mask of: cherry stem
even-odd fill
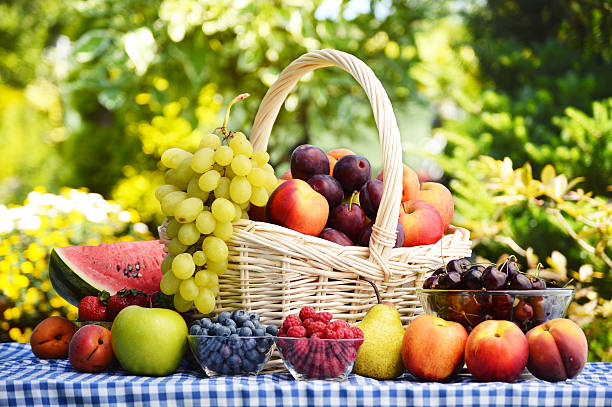
[[[351,196],[349,200],[349,209],[348,207],[349,212],[352,211],[352,205],[355,198],[355,196],[359,194],[359,191],[354,191]]]
[[[378,304],[380,304],[382,303],[380,294],[378,289],[376,285],[371,281],[365,278],[363,278],[361,279],[372,285],[376,295]]]
[[[221,128],[221,130],[225,135],[225,133],[229,119],[230,111],[233,104],[237,102],[250,96],[248,93],[244,93],[237,96],[231,101],[226,109],[225,116],[223,124]]]

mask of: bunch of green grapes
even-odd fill
[[[228,270],[228,241],[232,238],[233,223],[240,219],[248,219],[249,205],[266,206],[269,196],[279,183],[269,162],[269,155],[264,151],[255,151],[246,136],[240,132],[228,132],[226,128],[231,104],[249,95],[243,94],[234,99],[227,108],[224,124],[217,133],[204,135],[197,151],[192,153],[176,148],[167,149],[161,156],[161,163],[168,168],[165,174],[165,184],[156,189],[156,196],[160,203],[162,211],[167,217],[166,233],[169,240],[167,247],[168,253],[161,264],[162,278],[160,288],[164,294],[173,295],[176,311],[187,312],[194,304],[199,312],[206,314],[213,311],[216,297],[219,292],[218,277]]]

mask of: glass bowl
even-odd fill
[[[261,372],[269,360],[272,353],[274,342],[274,336],[258,336],[242,337],[234,334],[229,336],[188,335],[188,342],[191,350],[197,362],[207,375],[211,377],[237,375],[256,375]]]
[[[304,380],[321,379],[337,381],[345,381],[352,370],[357,355],[357,351],[365,339],[328,339],[308,338],[276,337],[276,344],[286,368],[296,380]]]
[[[525,333],[532,328],[552,319],[565,317],[569,306],[574,296],[574,290],[570,288],[550,288],[542,290],[501,290],[497,291],[422,289],[417,289],[417,294],[426,314],[461,323],[469,333],[480,322],[491,319],[512,321]]]

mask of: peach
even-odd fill
[[[68,355],[69,344],[77,329],[75,324],[65,318],[58,316],[52,316],[40,322],[33,330],[30,340],[32,351],[37,358],[46,359],[65,359]]]
[[[407,326],[403,339],[401,351],[402,359],[406,370],[414,376],[418,378],[433,381],[443,381],[450,377],[461,369],[464,363],[465,346],[468,336],[467,332],[461,324],[430,315],[420,315]]]
[[[449,228],[454,214],[454,201],[450,190],[440,183],[432,182],[425,182],[420,187],[417,199],[425,201],[429,203],[435,207],[441,215],[443,222],[445,231]]]
[[[514,382],[521,374],[527,363],[529,352],[529,347],[525,336],[519,327],[510,321],[502,320],[488,320],[477,325],[468,336],[465,351],[465,359],[468,370],[477,380],[486,382],[491,381]]]
[[[426,202],[417,200],[404,202],[400,211],[399,221],[404,230],[405,237],[403,245],[405,247],[432,244],[438,242],[443,235],[443,222],[441,216],[433,206]]]
[[[403,164],[402,187],[402,195],[401,202],[416,200],[418,195],[419,189],[419,181],[417,173],[405,164]],[[383,181],[383,170],[381,170],[377,176],[376,179]]]
[[[288,180],[293,178],[292,175],[291,170],[287,170],[281,175],[281,179],[284,180]]]
[[[587,361],[588,349],[586,336],[580,327],[569,319],[557,318],[533,328],[526,335],[529,348],[529,358],[527,364],[528,370],[537,378],[553,382],[560,381],[576,377],[583,369]]]
[[[329,206],[327,201],[324,196],[312,189],[308,183],[300,179],[292,179],[286,181],[275,189],[269,199],[266,209],[266,215],[269,222],[290,228],[301,233],[314,236],[318,236],[325,226],[329,215]]]
[[[111,340],[111,331],[99,325],[91,324],[84,326],[77,331],[70,342],[69,349],[69,360],[71,364],[76,370],[84,372],[94,373],[102,371],[109,367],[114,358]]]

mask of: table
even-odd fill
[[[501,406],[593,406],[612,407],[612,363],[589,363],[577,378],[559,383],[549,383],[528,377],[511,384],[503,383],[477,383],[468,375],[461,375],[448,383],[419,382],[408,374],[397,380],[379,381],[354,375],[344,382],[311,381],[305,382],[294,381],[288,373],[265,374],[261,376],[208,378],[201,372],[184,363],[176,374],[165,377],[147,377],[133,376],[118,368],[99,374],[85,374],[75,371],[67,360],[40,360],[33,355],[29,344],[5,343],[0,345],[0,406],[65,406],[99,405],[120,404],[150,406],[195,405],[211,406],[236,405],[267,406],[380,406],[395,405],[402,406],[417,405],[437,406],[474,405]]]

